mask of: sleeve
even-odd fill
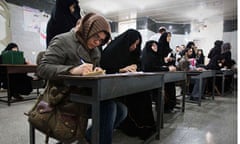
[[[37,73],[41,78],[46,79],[53,80],[58,79],[58,75],[61,74],[69,74],[69,70],[75,66],[73,65],[66,65],[65,63],[67,59],[67,54],[69,53],[69,49],[67,49],[64,43],[64,41],[63,39],[55,38],[51,43],[43,58],[41,59],[40,63],[37,68]]]

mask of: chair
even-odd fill
[[[35,72],[34,77],[32,81],[32,88],[37,90],[37,95],[38,97],[40,93],[39,89],[41,88],[44,88],[46,83],[44,82],[46,81],[41,78],[40,78]],[[36,64],[38,65],[39,64],[41,59],[45,53],[45,51],[42,51],[38,53],[36,60]]]

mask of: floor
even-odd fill
[[[175,114],[169,114],[165,115],[165,120],[164,127],[161,131],[161,136],[160,141],[158,140],[152,141],[151,144],[237,144],[237,94],[235,90],[233,93],[227,93],[224,97],[218,96],[215,97],[215,100],[204,100],[201,107],[195,104],[190,103],[186,103],[186,108],[185,113],[178,112]],[[0,102],[0,131],[1,129],[0,142],[2,144],[29,144],[29,127],[27,119],[23,112],[27,112],[33,105],[35,100],[30,100],[32,101],[28,101],[13,103],[10,107],[5,103]],[[117,130],[114,134],[113,144],[139,144],[144,142],[137,138],[129,137],[118,131]],[[44,144],[45,136],[37,131],[36,136],[36,144]],[[51,144],[57,143],[51,138],[50,143]],[[0,95],[4,94],[0,91]]]

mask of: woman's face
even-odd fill
[[[138,40],[137,40],[130,46],[129,50],[130,52],[135,50],[137,47],[137,46],[140,42],[139,38]]]
[[[201,55],[202,53],[202,51],[198,51],[198,55]]]
[[[171,34],[168,34],[167,37],[167,42],[169,43],[171,40]]]
[[[18,49],[19,48],[15,47],[10,50],[14,51],[18,51]]]
[[[91,49],[95,48],[103,44],[105,39],[106,39],[106,34],[104,32],[100,32],[96,34],[89,38],[87,42],[87,46],[90,50]]]
[[[151,47],[151,49],[155,52],[157,52],[158,48],[157,44],[155,43],[153,43]]]
[[[187,55],[188,57],[192,55],[193,51],[194,50],[190,49],[187,51]]]
[[[75,9],[75,5],[77,4],[73,4],[69,6],[69,9],[71,13],[74,13]]]

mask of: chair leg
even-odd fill
[[[221,94],[217,87],[218,86],[214,86],[215,89],[218,95],[221,96]]]

